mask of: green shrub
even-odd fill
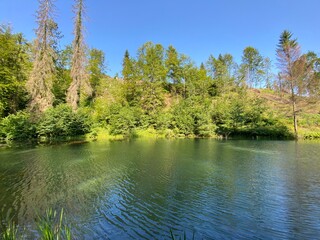
[[[311,140],[320,139],[320,131],[311,131],[313,132],[308,132],[304,133],[302,137],[304,138],[302,139]]]
[[[51,138],[63,136],[75,136],[82,135],[89,132],[90,128],[90,123],[87,114],[80,111],[76,113],[72,111],[71,107],[63,104],[51,109],[46,111],[40,120],[37,126],[37,133],[39,137],[44,137]]]
[[[123,107],[117,104],[113,104],[115,105],[112,105],[110,110],[110,114],[108,118],[108,123],[110,126],[110,134],[115,135],[122,135],[129,136],[134,128],[135,128],[137,121],[135,113],[135,109],[127,106]]]
[[[320,125],[320,114],[302,114],[302,115],[299,119],[299,125],[302,127],[319,127]]]
[[[17,140],[30,139],[35,137],[36,136],[35,127],[30,118],[30,114],[29,114],[25,112],[21,111],[15,114],[11,114],[0,121],[0,135],[1,137],[6,139],[7,140]]]
[[[203,99],[200,97],[190,97],[173,107],[172,115],[171,128],[174,129],[178,129],[178,134],[182,134],[186,136],[190,136],[194,135],[200,137],[208,137],[213,136],[216,128],[215,124],[213,124],[211,117],[210,103],[207,99]]]

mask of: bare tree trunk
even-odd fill
[[[76,14],[75,23],[75,28],[74,32],[75,38],[73,42],[73,53],[72,60],[71,73],[72,83],[68,89],[67,96],[67,102],[72,108],[74,111],[78,108],[81,97],[81,93],[84,92],[89,96],[92,94],[92,89],[89,80],[88,74],[86,68],[86,56],[85,52],[86,46],[84,42],[83,29],[84,2],[84,0],[75,0],[75,10]]]
[[[296,112],[297,114],[296,105],[296,96],[294,90],[294,85],[293,83],[292,76],[290,76],[291,78],[291,85],[290,83],[291,91],[291,99],[292,105],[293,117],[294,131],[294,135],[295,139],[298,139],[298,132],[297,117]]]
[[[55,32],[57,29],[57,24],[53,21],[53,17],[54,5],[52,0],[39,0],[39,9],[37,12],[37,16],[38,28],[36,29],[36,33],[37,37],[35,41],[35,59],[33,64],[33,68],[29,79],[27,83],[27,88],[29,93],[31,97],[31,100],[29,105],[30,109],[36,113],[43,112],[48,108],[52,106],[54,100],[54,96],[52,92],[53,79],[55,75],[56,71],[55,64],[56,53],[54,49],[54,45],[56,42],[56,37]]]
[[[296,104],[296,100],[293,94],[292,99],[293,116],[294,130],[295,139],[298,139],[298,131],[297,116]]]

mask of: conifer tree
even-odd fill
[[[305,56],[301,56],[300,47],[296,39],[292,39],[292,33],[286,30],[281,34],[277,50],[278,66],[281,72],[281,77],[283,80],[285,85],[290,92],[291,96],[291,100],[293,116],[294,133],[296,138],[298,137],[298,129],[297,112],[298,114],[296,103],[297,105],[297,94],[303,91],[302,86],[304,85],[303,82],[306,78],[308,74],[309,70],[306,64],[306,60]]]
[[[31,111],[38,113],[43,112],[48,108],[52,106],[54,100],[54,96],[52,92],[53,80],[56,73],[55,63],[56,57],[55,46],[57,42],[57,34],[56,34],[58,27],[53,18],[54,8],[54,0],[39,0],[39,9],[37,12],[37,19],[38,27],[36,30],[36,38],[34,46],[34,51],[35,53],[33,67],[30,77],[27,83],[27,88],[31,97],[30,106]]]
[[[168,81],[172,86],[170,90],[175,94],[179,92],[179,88],[181,88],[182,80],[183,80],[182,61],[181,57],[173,46],[170,45],[166,51],[166,54],[165,65],[167,69],[167,75]]]
[[[92,93],[92,89],[90,85],[89,78],[86,68],[86,63],[87,61],[85,52],[86,46],[84,40],[84,29],[83,22],[85,9],[84,8],[84,0],[75,0],[75,4],[74,7],[76,15],[75,20],[74,38],[73,45],[73,53],[71,65],[71,75],[72,81],[67,93],[67,102],[72,108],[74,111],[78,108],[80,100],[80,94],[84,93],[89,97]]]
[[[219,95],[228,92],[230,89],[235,83],[235,74],[236,64],[233,59],[233,56],[230,54],[219,54],[218,58],[215,58],[212,54],[209,58],[207,62],[208,71],[211,76],[213,80],[213,85],[214,89],[211,89],[211,94],[215,95]]]

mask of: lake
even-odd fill
[[[314,239],[320,237],[320,143],[315,142],[230,140],[224,141],[203,139],[197,140],[184,139],[178,140],[138,140],[115,142],[93,142],[5,149],[0,150],[0,208],[2,219],[11,218],[21,225],[34,229],[34,218],[49,208],[59,209],[64,208],[67,220],[72,226],[73,236],[77,239],[170,239],[170,230],[177,236],[186,235],[189,240],[195,234],[195,239]]]

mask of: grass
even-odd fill
[[[7,240],[15,240],[20,239],[20,236],[18,232],[18,229],[15,223],[13,221],[12,223],[8,223],[7,227],[4,230],[1,236],[2,238],[0,239]]]
[[[37,216],[36,224],[38,229],[37,233],[41,240],[71,240],[71,232],[69,226],[64,223],[64,211],[62,208],[59,214],[56,210],[48,209],[44,216]],[[13,240],[24,239],[23,232],[25,229],[21,232],[19,232],[18,227],[14,222],[9,222],[2,231],[1,239],[6,240]]]
[[[46,213],[44,217],[38,217],[39,221],[37,223],[40,235],[42,240],[63,240],[61,239],[71,240],[71,232],[68,226],[63,223],[64,217],[64,212],[62,208],[59,215],[55,210],[50,209],[45,212]]]
[[[86,139],[89,140],[97,141],[98,140],[108,140],[112,141],[123,140],[127,138],[123,135],[112,135],[109,133],[109,129],[100,127],[98,127],[93,129],[92,130],[89,134],[86,135]]]

